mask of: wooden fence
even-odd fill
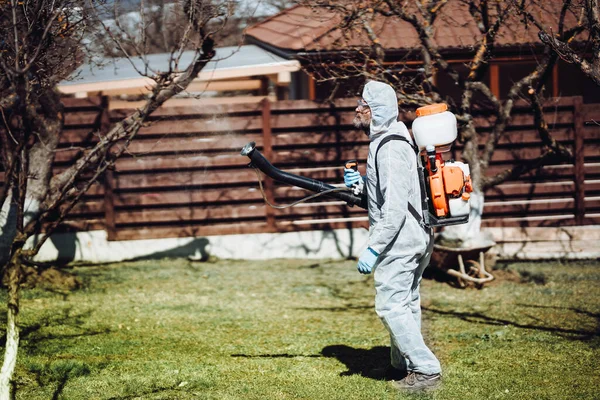
[[[368,150],[367,136],[352,127],[355,100],[343,99],[330,106],[304,100],[242,105],[166,108],[157,110],[113,171],[109,171],[102,183],[95,185],[69,216],[68,225],[80,230],[106,229],[111,240],[330,229],[367,226],[366,212],[356,207],[348,207],[342,202],[326,198],[283,210],[276,210],[265,205],[253,169],[247,168],[248,158],[240,155],[241,147],[253,140],[265,156],[278,168],[334,184],[343,182],[342,166],[347,159],[358,159],[363,173]],[[575,150],[576,157],[569,162],[543,167],[488,191],[483,219],[486,226],[552,226],[597,224],[600,220],[600,126],[585,121],[600,120],[600,105],[583,105],[580,97],[561,99],[547,106],[544,113],[555,138]],[[132,110],[110,110],[106,100],[92,99],[65,99],[66,113],[65,130],[56,159],[56,168],[63,168],[73,162],[81,146],[96,142],[102,133]],[[540,155],[540,140],[533,128],[533,117],[524,104],[516,107],[507,135],[499,143],[487,173],[491,175]],[[289,203],[309,193],[265,179],[266,197],[277,203]],[[491,129],[487,117],[482,115],[475,119],[484,139]],[[461,145],[455,145],[452,157],[460,159]],[[401,117],[410,126],[412,112]]]

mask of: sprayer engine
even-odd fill
[[[472,191],[472,186],[469,165],[462,162],[452,161],[444,161],[441,153],[436,153],[435,150],[424,157],[427,161],[426,166],[429,190],[429,196],[431,200],[432,211],[438,217],[457,217],[469,214],[470,209],[469,205],[470,195]]]
[[[470,193],[473,191],[469,166],[465,163],[451,160],[445,161],[443,155],[449,151],[457,136],[457,127],[455,115],[447,111],[446,104],[433,104],[428,106],[418,108],[416,112],[417,117],[413,123],[412,129],[416,144],[419,148],[425,170],[425,181],[429,199],[429,212],[439,220],[438,226],[444,226],[444,219],[467,216],[470,211]]]

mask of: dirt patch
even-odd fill
[[[519,272],[509,269],[501,269],[493,270],[489,268],[485,269],[495,277],[492,281],[487,282],[482,285],[478,285],[470,282],[465,282],[467,288],[479,288],[496,286],[504,282],[524,283],[522,276]],[[434,266],[430,266],[426,270],[423,276],[426,279],[433,279],[439,282],[445,282],[460,289],[457,278],[454,277],[447,274],[446,269],[437,268]]]
[[[82,287],[82,282],[74,275],[66,271],[60,270],[52,267],[45,269],[40,272],[32,267],[25,267],[25,279],[23,286],[27,288],[32,288],[36,287],[45,289],[65,291],[70,291],[78,289]]]
[[[487,283],[484,285],[489,287],[498,285],[504,282],[522,283],[521,275],[516,271],[509,269],[500,269],[496,270],[489,271],[494,276],[494,280]]]

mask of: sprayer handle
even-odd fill
[[[354,160],[348,160],[345,164],[345,168],[355,170],[353,171],[358,171],[358,164],[357,160],[353,159]]]

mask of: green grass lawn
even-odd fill
[[[74,273],[85,283],[84,288],[67,294],[40,289],[24,290],[22,305],[22,343],[15,377],[16,399],[396,399],[407,398],[462,399],[600,399],[600,266],[599,262],[510,264],[496,273],[503,278],[481,290],[463,290],[429,279],[422,284],[425,338],[440,359],[444,369],[444,387],[437,392],[421,396],[403,396],[394,391],[376,368],[389,364],[388,336],[374,311],[374,292],[372,278],[357,274],[354,261],[300,260],[190,262],[186,260],[160,260],[74,268]],[[6,312],[3,298],[1,320]]]

